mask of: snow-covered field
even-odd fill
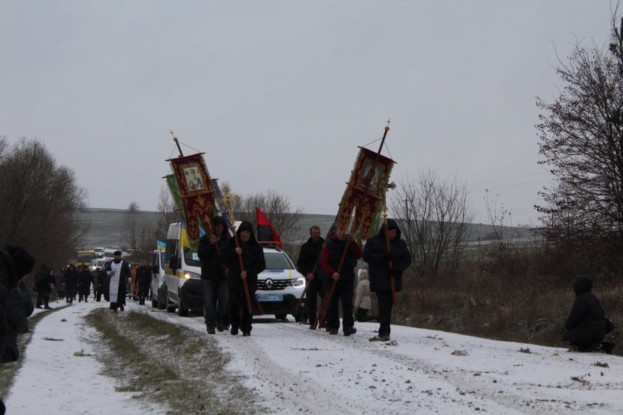
[[[243,375],[245,385],[255,393],[267,413],[282,414],[306,413],[311,414],[469,414],[484,412],[495,414],[623,414],[623,361],[621,357],[596,353],[579,354],[562,349],[488,340],[443,332],[396,326],[392,327],[392,343],[369,342],[377,323],[357,323],[358,333],[349,337],[310,330],[306,325],[256,318],[251,338],[220,333],[211,336],[231,358],[228,370]],[[95,330],[86,326],[82,317],[95,307],[107,307],[106,303],[88,302],[65,307],[43,318],[37,326],[24,357],[24,363],[5,402],[8,414],[94,414],[116,412],[130,414],[164,413],[165,409],[132,398],[132,393],[115,391],[116,381],[101,374],[102,366],[93,355],[93,340],[98,339]],[[141,310],[155,317],[186,326],[197,331],[197,335],[208,336],[201,317],[184,318],[129,301],[128,310]]]

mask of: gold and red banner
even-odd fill
[[[207,233],[211,233],[212,223],[212,218],[215,211],[215,190],[203,158],[203,153],[166,160],[171,162],[172,169],[176,179],[182,201],[183,208],[188,235],[190,239],[194,240],[199,238],[199,225],[202,224],[204,229]]]
[[[360,151],[346,189],[341,201],[336,221],[336,230],[356,233],[363,240],[368,238],[376,216],[382,207],[392,168],[395,163],[392,159],[360,146]],[[351,218],[354,214],[354,219],[350,228]]]

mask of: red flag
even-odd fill
[[[266,216],[260,209],[256,207],[256,219],[258,231],[258,242],[273,242],[281,249],[284,247],[278,235],[269,219]]]

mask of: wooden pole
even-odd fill
[[[390,123],[389,119],[387,122],[387,124],[384,129],[384,132],[381,143],[377,152],[379,155],[381,152],[383,147],[387,134],[390,129],[389,125]]]
[[[177,138],[172,130],[170,130],[170,134],[171,134],[176,145],[178,149],[181,158],[182,156],[183,158],[183,153],[180,146],[179,142]]]

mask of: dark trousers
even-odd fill
[[[224,279],[220,279],[216,281],[210,280],[202,280],[204,312],[204,318],[207,327],[212,328],[219,326],[224,327],[226,324],[226,318],[228,303],[228,296],[227,281]],[[246,299],[244,305],[246,306]]]
[[[315,327],[317,318],[317,303],[319,295],[322,301],[324,297],[324,291],[322,285],[322,278],[317,276],[311,281],[307,281],[308,286],[307,287],[305,302],[306,313],[308,317],[310,325]]]
[[[381,292],[377,292],[378,303],[379,309],[379,316],[378,320],[380,324],[379,332],[379,336],[389,336],[391,331],[390,327],[392,307],[392,295],[391,291],[383,291]]]
[[[149,294],[149,282],[145,281],[146,282],[139,282],[139,291],[138,289],[139,303],[141,304],[145,304],[145,301]]]
[[[326,318],[327,326],[328,330],[336,330],[340,328],[339,315],[339,303],[341,302],[342,307],[343,329],[351,329],[354,325],[353,308],[354,286],[354,280],[350,281],[345,281],[341,278],[336,284],[336,285],[333,295],[330,300],[329,307]],[[324,277],[324,288],[327,296],[334,280],[330,277]]]
[[[44,306],[46,308],[50,307],[49,306],[49,302],[50,294],[49,292],[45,292],[39,291],[37,297],[37,308]]]
[[[357,321],[362,322],[364,322],[368,320],[367,315],[369,310],[358,307],[356,311],[356,317]]]
[[[244,332],[251,332],[252,328],[252,316],[249,312],[245,295],[243,290],[238,291],[236,290],[229,290],[230,320],[232,328],[239,328]],[[251,302],[255,295],[254,293],[250,293]]]

